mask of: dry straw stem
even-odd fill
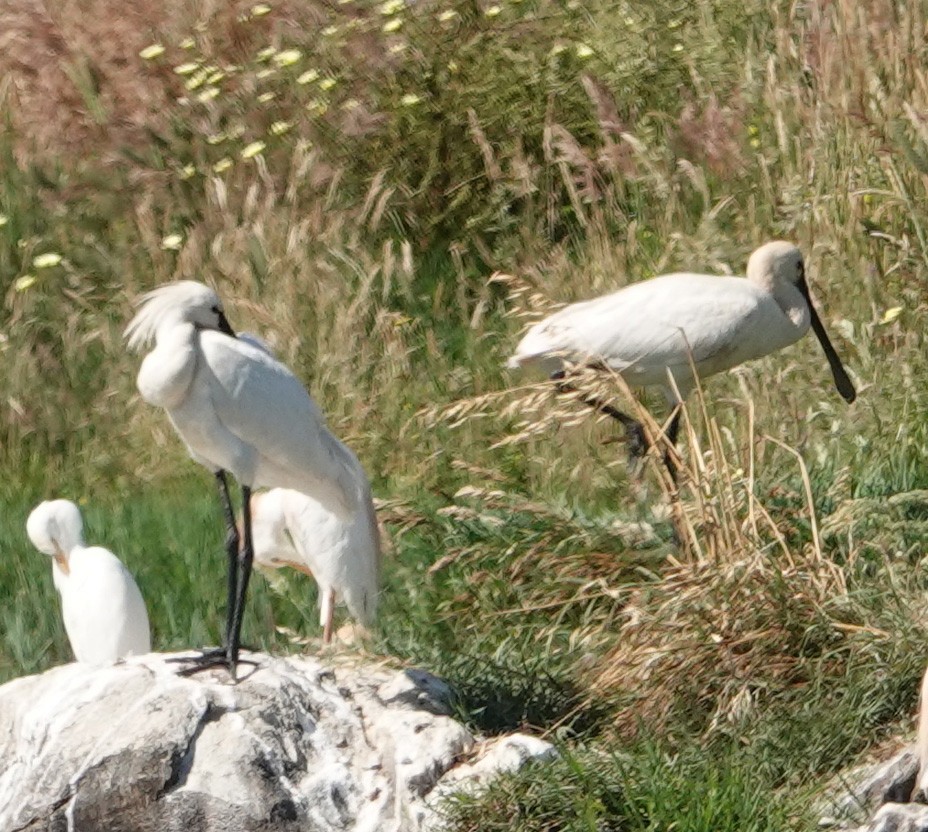
[[[699,446],[699,433],[687,419],[690,464],[686,467],[689,498],[679,501],[687,520],[685,527],[697,556],[672,565],[657,583],[639,585],[632,593],[612,647],[589,676],[594,696],[609,696],[627,703],[616,720],[621,731],[631,731],[640,720],[660,726],[672,720],[675,708],[715,714],[712,725],[719,726],[763,693],[806,681],[807,665],[802,658],[804,637],[815,624],[826,626],[836,638],[848,629],[828,613],[835,601],[848,595],[843,571],[822,553],[808,473],[801,455],[778,439],[762,437],[795,456],[805,488],[806,511],[813,529],[813,542],[798,552],[789,549],[773,517],[754,493],[754,475],[744,476],[736,454],[725,445],[716,420],[708,416],[699,392],[706,448]],[[748,455],[753,459],[753,423],[749,418]]]
[[[459,621],[463,609],[473,608],[475,589],[485,587],[491,596],[502,589],[512,605],[485,609],[481,617],[500,619],[500,625],[515,638],[531,640],[542,651],[552,652],[563,649],[564,631],[569,630],[570,652],[579,655],[603,651],[609,634],[619,622],[620,609],[615,602],[623,596],[626,582],[640,564],[633,560],[617,558],[612,550],[601,550],[592,543],[588,530],[571,513],[498,488],[472,487],[461,489],[454,497],[459,503],[442,512],[446,516],[497,526],[514,513],[530,514],[539,520],[526,535],[513,528],[507,547],[489,556],[486,545],[478,542],[450,549],[429,571],[434,574],[454,564],[466,571],[466,591],[448,600],[442,607],[442,616]],[[655,557],[652,536],[650,558]]]
[[[721,563],[683,563],[667,571],[657,584],[640,585],[623,611],[625,621],[617,630],[614,646],[588,675],[594,698],[606,697],[626,703],[616,720],[622,730],[633,730],[638,720],[659,727],[673,720],[681,708],[697,713],[728,712],[743,690],[769,693],[806,681],[807,666],[801,655],[804,636],[812,626],[827,621],[836,636],[842,630],[828,616],[827,607],[844,590],[833,571],[813,557],[801,557],[792,565],[779,563],[761,549]]]

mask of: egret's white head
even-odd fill
[[[772,290],[787,284],[799,288],[800,283],[804,283],[805,273],[803,256],[798,247],[786,241],[774,241],[765,244],[754,251],[748,261],[747,276],[750,280]]]
[[[214,290],[204,284],[194,281],[180,281],[161,286],[143,295],[139,304],[139,310],[127,327],[124,334],[128,341],[129,350],[136,351],[147,346],[156,338],[159,328],[165,324],[190,323],[199,328],[217,330],[234,337],[236,336],[224,314],[222,302]]]
[[[75,547],[83,545],[81,515],[77,505],[68,500],[61,499],[41,502],[29,515],[26,525],[27,533],[34,546],[42,552],[55,558],[61,568],[67,573],[67,559],[69,554]]]

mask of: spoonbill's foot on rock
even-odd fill
[[[167,658],[166,662],[187,665],[178,671],[177,675],[187,677],[206,670],[219,667],[227,669],[233,681],[237,681],[237,667],[241,664],[257,667],[258,663],[254,661],[238,657],[233,661],[226,648],[218,647],[200,649],[199,655]],[[252,652],[256,652],[250,648],[243,648]]]

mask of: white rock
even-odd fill
[[[904,802],[908,800],[915,784],[919,761],[916,747],[907,747],[900,750],[887,761],[862,765],[840,774],[831,780],[824,791],[824,796],[818,803],[817,809],[822,815],[818,825],[823,828],[859,824],[884,804]]]
[[[533,736],[522,734],[497,737],[479,745],[472,760],[454,767],[438,782],[419,812],[419,822],[428,828],[440,828],[442,823],[441,802],[455,793],[477,794],[491,782],[497,774],[514,772],[531,762],[543,762],[555,759],[558,755],[557,749],[550,743]]]
[[[903,803],[886,803],[879,810],[868,825],[860,828],[859,832],[928,832],[928,806],[923,804]]]
[[[476,760],[455,767],[442,779],[441,790],[446,792],[464,786],[470,788],[488,783],[496,774],[517,771],[529,762],[554,760],[558,755],[556,749],[551,743],[523,733],[496,738],[485,744],[479,752]]]
[[[493,741],[478,760],[454,767],[468,755],[476,742],[468,730],[448,716],[451,691],[443,682],[419,670],[394,671],[378,667],[326,666],[311,657],[276,658],[245,653],[257,667],[241,666],[242,680],[233,686],[224,671],[212,671],[187,678],[176,676],[177,666],[154,654],[101,669],[75,663],[11,682],[0,689],[0,830],[181,830],[185,832],[204,830],[335,830],[357,832],[419,831],[438,821],[433,807],[440,796],[467,782],[485,782],[494,771],[515,769],[528,759],[546,758],[554,752],[550,745],[532,737],[516,736]]]

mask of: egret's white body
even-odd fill
[[[252,339],[237,339],[224,314],[221,301],[212,289],[194,281],[182,281],[157,288],[142,298],[140,309],[125,331],[130,349],[138,350],[154,342],[154,348],[143,360],[136,383],[145,402],[163,408],[194,459],[216,474],[224,504],[229,565],[229,618],[227,622],[225,661],[234,676],[237,662],[242,613],[253,557],[249,499],[253,486],[293,488],[313,497],[335,514],[346,519],[352,515],[352,457],[345,447],[328,431],[321,412],[293,373]],[[224,472],[230,471],[243,487],[243,538],[241,552]],[[220,660],[204,655],[203,668]]]
[[[312,576],[318,585],[321,623],[326,643],[331,640],[335,602],[342,601],[353,617],[364,627],[370,627],[376,615],[380,578],[380,536],[369,485],[363,470],[358,462],[355,495],[357,507],[351,519],[346,520],[336,516],[315,499],[292,489],[276,489],[252,495],[252,523],[256,564],[269,568],[289,566]]]
[[[798,340],[813,326],[831,365],[839,391],[850,402],[855,392],[838,360],[809,299],[801,252],[789,242],[775,241],[756,250],[748,261],[747,278],[684,273],[669,274],[633,284],[607,296],[569,305],[529,328],[509,362],[510,367],[537,365],[549,373],[559,372],[568,363],[601,365],[621,375],[633,387],[661,386],[672,405],[685,398],[695,385],[692,366],[701,379],[784,348]],[[677,397],[668,378],[671,373],[681,396]]]
[[[94,664],[112,662],[130,655],[148,654],[151,650],[149,622],[144,601],[132,575],[113,553],[102,547],[84,545],[82,537],[82,521],[78,506],[67,500],[44,501],[32,511],[27,520],[27,533],[35,547],[53,558],[53,582],[60,596],[65,629],[77,662]]]

